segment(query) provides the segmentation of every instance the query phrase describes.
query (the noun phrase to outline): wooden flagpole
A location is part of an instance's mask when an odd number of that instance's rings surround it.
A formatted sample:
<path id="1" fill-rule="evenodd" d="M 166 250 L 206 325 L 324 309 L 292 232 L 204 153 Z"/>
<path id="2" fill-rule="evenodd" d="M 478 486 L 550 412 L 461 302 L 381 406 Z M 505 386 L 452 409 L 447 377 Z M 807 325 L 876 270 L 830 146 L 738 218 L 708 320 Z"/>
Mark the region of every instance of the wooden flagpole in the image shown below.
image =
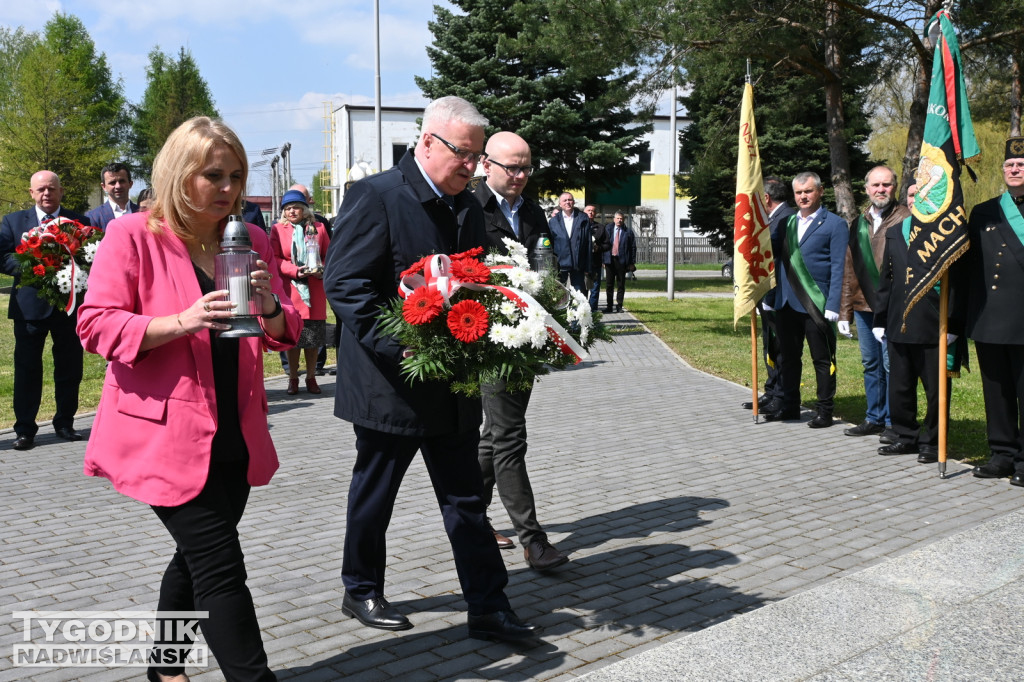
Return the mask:
<path id="1" fill-rule="evenodd" d="M 947 339 L 948 317 L 949 281 L 948 269 L 942 275 L 940 283 L 939 328 L 939 351 L 938 386 L 939 392 L 938 409 L 939 413 L 938 432 L 938 466 L 940 478 L 946 478 L 947 446 L 948 420 L 948 378 L 947 361 L 948 348 Z"/>
<path id="2" fill-rule="evenodd" d="M 751 324 L 751 346 L 752 380 L 752 408 L 754 421 L 757 422 L 759 414 L 758 407 L 758 399 L 759 383 L 758 379 L 757 336 L 757 317 L 756 308 L 750 312 Z"/>

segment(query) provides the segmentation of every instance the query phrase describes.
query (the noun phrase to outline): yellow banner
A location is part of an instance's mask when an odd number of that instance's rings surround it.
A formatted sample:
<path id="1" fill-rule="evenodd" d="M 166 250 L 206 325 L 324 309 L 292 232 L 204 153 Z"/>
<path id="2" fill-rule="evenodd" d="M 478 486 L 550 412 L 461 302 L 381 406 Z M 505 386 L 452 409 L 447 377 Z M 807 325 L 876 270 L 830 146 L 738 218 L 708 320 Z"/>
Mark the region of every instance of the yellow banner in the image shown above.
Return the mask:
<path id="1" fill-rule="evenodd" d="M 753 110 L 753 92 L 751 84 L 747 82 L 744 89 L 740 121 L 734 225 L 734 255 L 733 262 L 734 284 L 734 327 L 739 319 L 752 311 L 756 304 L 775 284 L 775 266 L 768 222 L 768 213 L 764 205 L 764 193 L 762 173 Z"/>

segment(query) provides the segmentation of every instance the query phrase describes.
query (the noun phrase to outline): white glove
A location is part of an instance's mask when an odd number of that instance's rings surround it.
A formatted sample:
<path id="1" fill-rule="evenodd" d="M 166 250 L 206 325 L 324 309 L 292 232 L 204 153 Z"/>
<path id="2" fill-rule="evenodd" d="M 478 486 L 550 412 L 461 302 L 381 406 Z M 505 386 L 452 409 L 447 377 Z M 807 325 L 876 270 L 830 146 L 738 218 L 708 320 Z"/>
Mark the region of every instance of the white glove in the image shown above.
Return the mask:
<path id="1" fill-rule="evenodd" d="M 830 310 L 825 310 L 824 315 L 827 321 L 834 322 L 838 321 L 839 317 L 838 313 Z"/>
<path id="2" fill-rule="evenodd" d="M 837 322 L 838 332 L 842 335 L 848 338 L 852 338 L 852 333 L 850 329 L 850 322 L 841 320 Z"/>
<path id="3" fill-rule="evenodd" d="M 886 339 L 885 328 L 881 327 L 872 328 L 872 333 L 876 339 L 880 343 L 885 343 Z"/>
<path id="4" fill-rule="evenodd" d="M 947 333 L 946 337 L 947 341 L 947 345 L 951 345 L 957 340 L 958 336 L 955 334 Z"/>
<path id="5" fill-rule="evenodd" d="M 765 303 L 762 300 L 761 306 L 764 311 L 772 311 L 774 310 L 769 304 Z"/>

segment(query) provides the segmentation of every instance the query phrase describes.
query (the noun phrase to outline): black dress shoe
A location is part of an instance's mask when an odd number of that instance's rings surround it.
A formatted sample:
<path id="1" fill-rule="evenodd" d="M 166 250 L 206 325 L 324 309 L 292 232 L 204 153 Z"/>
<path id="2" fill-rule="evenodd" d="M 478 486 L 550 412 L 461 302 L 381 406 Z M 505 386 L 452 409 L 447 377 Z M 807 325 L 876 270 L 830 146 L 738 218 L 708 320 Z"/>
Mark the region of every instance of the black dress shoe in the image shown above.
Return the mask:
<path id="1" fill-rule="evenodd" d="M 19 435 L 14 441 L 12 446 L 14 450 L 20 450 L 22 451 L 32 449 L 34 446 L 34 437 L 29 435 Z"/>
<path id="2" fill-rule="evenodd" d="M 767 422 L 788 420 L 800 420 L 800 411 L 798 407 L 793 409 L 782 409 L 767 411 L 762 415 Z"/>
<path id="3" fill-rule="evenodd" d="M 545 539 L 531 541 L 528 546 L 524 548 L 524 556 L 528 564 L 533 568 L 537 570 L 544 571 L 552 569 L 567 563 L 569 560 L 567 556 L 561 552 Z"/>
<path id="4" fill-rule="evenodd" d="M 77 431 L 70 427 L 55 428 L 55 433 L 59 438 L 70 441 L 79 441 L 84 438 Z"/>
<path id="5" fill-rule="evenodd" d="M 881 434 L 885 429 L 883 425 L 864 421 L 864 422 L 854 427 L 844 430 L 844 435 L 858 437 L 863 436 Z"/>
<path id="6" fill-rule="evenodd" d="M 623 312 L 623 308 L 621 305 L 616 307 L 616 311 L 617 313 L 621 313 Z"/>
<path id="7" fill-rule="evenodd" d="M 767 410 L 772 401 L 768 396 L 763 395 L 758 398 L 757 406 L 758 404 L 758 411 L 762 413 Z M 743 409 L 752 410 L 753 408 L 753 401 L 747 401 L 740 404 Z"/>
<path id="8" fill-rule="evenodd" d="M 937 451 L 922 448 L 917 459 L 917 463 L 928 464 L 938 462 L 938 455 Z"/>
<path id="9" fill-rule="evenodd" d="M 893 444 L 898 442 L 898 436 L 894 430 L 890 427 L 885 427 L 879 437 L 879 442 L 882 444 Z"/>
<path id="10" fill-rule="evenodd" d="M 468 615 L 468 626 L 469 636 L 476 639 L 519 641 L 537 638 L 538 628 L 531 624 L 523 623 L 512 611 L 508 610 L 481 615 Z"/>
<path id="11" fill-rule="evenodd" d="M 1015 474 L 1013 468 L 1000 468 L 991 466 L 991 462 L 982 466 L 978 466 L 973 469 L 972 473 L 974 477 L 987 479 L 996 478 L 1004 478 Z"/>
<path id="12" fill-rule="evenodd" d="M 898 442 L 880 447 L 877 451 L 879 455 L 899 455 L 918 454 L 918 448 L 916 445 L 899 442 Z"/>
<path id="13" fill-rule="evenodd" d="M 822 413 L 818 413 L 813 419 L 808 422 L 808 427 L 815 429 L 831 427 L 835 422 L 830 414 Z"/>
<path id="14" fill-rule="evenodd" d="M 1020 487 L 1024 487 L 1024 475 L 1019 474 L 1015 474 L 1010 480 L 1010 484 L 1016 486 Z"/>
<path id="15" fill-rule="evenodd" d="M 343 600 L 342 613 L 358 620 L 366 626 L 379 629 L 396 631 L 409 629 L 413 627 L 411 622 L 401 614 L 383 598 L 371 598 L 364 601 L 359 601 L 346 594 Z"/>

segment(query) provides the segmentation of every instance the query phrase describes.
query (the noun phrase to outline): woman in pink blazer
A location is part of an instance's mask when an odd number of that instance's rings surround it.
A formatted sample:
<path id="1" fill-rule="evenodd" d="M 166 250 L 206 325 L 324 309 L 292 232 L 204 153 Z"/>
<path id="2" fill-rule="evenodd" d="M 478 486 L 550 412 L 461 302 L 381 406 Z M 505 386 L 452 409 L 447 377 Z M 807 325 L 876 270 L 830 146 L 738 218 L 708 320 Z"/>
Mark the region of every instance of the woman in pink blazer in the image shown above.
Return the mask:
<path id="1" fill-rule="evenodd" d="M 236 135 L 221 122 L 198 116 L 175 129 L 154 161 L 152 185 L 157 195 L 150 212 L 125 216 L 98 249 L 77 325 L 84 348 L 109 360 L 104 387 L 85 457 L 85 474 L 109 478 L 118 491 L 150 505 L 171 534 L 177 548 L 162 580 L 158 611 L 207 611 L 209 616 L 198 622 L 226 680 L 275 680 L 268 667 L 245 571 L 237 529 L 251 485 L 266 485 L 279 464 L 268 430 L 262 363 L 263 351 L 291 347 L 298 337 L 302 322 L 284 293 L 267 236 L 250 224 L 249 234 L 260 259 L 251 279 L 261 298 L 263 338 L 221 339 L 217 332 L 228 329 L 233 305 L 213 284 L 214 260 L 228 215 L 241 213 L 241 195 L 247 179 L 246 154 Z M 191 648 L 188 639 L 159 642 L 161 658 L 147 671 L 150 680 L 185 679 L 181 653 Z"/>
<path id="2" fill-rule="evenodd" d="M 281 199 L 282 218 L 272 226 L 271 241 L 282 275 L 284 289 L 304 321 L 304 326 L 297 346 L 287 352 L 289 376 L 288 395 L 295 395 L 298 391 L 298 364 L 301 348 L 304 352 L 306 371 L 306 388 L 310 393 L 318 394 L 322 392 L 316 382 L 315 369 L 318 351 L 325 343 L 327 306 L 322 277 L 329 239 L 325 226 L 315 220 L 304 194 L 297 190 L 288 190 Z"/>

